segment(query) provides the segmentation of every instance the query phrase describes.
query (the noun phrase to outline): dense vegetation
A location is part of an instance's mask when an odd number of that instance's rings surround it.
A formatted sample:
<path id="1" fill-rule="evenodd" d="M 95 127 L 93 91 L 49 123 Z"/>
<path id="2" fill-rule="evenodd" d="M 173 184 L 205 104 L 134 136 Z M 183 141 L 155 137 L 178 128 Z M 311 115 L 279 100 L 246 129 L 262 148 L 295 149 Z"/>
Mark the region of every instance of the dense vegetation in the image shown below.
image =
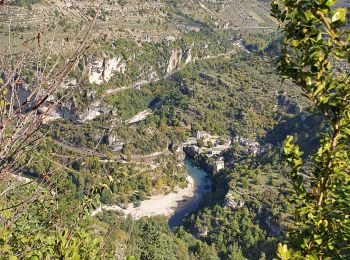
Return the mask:
<path id="1" fill-rule="evenodd" d="M 121 124 L 114 131 L 127 142 L 125 149 L 130 149 L 131 153 L 159 151 L 159 144 L 168 142 L 177 143 L 184 141 L 187 136 L 192 136 L 195 130 L 203 130 L 231 138 L 237 135 L 264 143 L 273 142 L 265 152 L 259 155 L 260 159 L 247 157 L 247 152 L 238 143 L 225 153 L 225 157 L 230 169 L 216 176 L 216 192 L 206 199 L 207 205 L 197 214 L 191 217 L 184 223 L 190 233 L 196 234 L 204 231 L 208 232 L 208 236 L 201 238 L 223 259 L 235 257 L 253 259 L 263 257 L 272 258 L 275 254 L 276 236 L 283 236 L 283 231 L 288 225 L 291 214 L 287 196 L 290 186 L 284 177 L 286 173 L 279 161 L 281 157 L 280 152 L 273 146 L 282 142 L 287 133 L 297 133 L 301 141 L 304 133 L 299 128 L 307 129 L 313 126 L 302 122 L 298 106 L 307 106 L 306 100 L 294 98 L 299 92 L 285 94 L 292 84 L 280 85 L 278 76 L 274 74 L 272 66 L 267 57 L 262 58 L 255 54 L 243 54 L 221 60 L 198 62 L 185 68 L 168 79 L 137 90 L 131 90 L 108 97 L 109 102 L 118 107 L 122 105 L 123 109 L 117 110 L 127 114 L 135 108 L 134 104 L 140 106 L 135 113 L 151 107 L 160 100 L 164 100 L 163 104 L 154 110 L 148 118 L 134 126 L 126 127 Z M 109 125 L 112 118 L 104 117 L 78 127 L 60 122 L 54 123 L 54 129 L 60 126 L 59 137 L 74 144 L 90 147 L 98 147 L 97 151 L 105 153 L 109 149 L 98 144 L 103 132 L 97 135 L 99 127 L 103 129 Z M 124 197 L 130 192 L 140 191 L 142 196 L 131 196 L 130 201 L 143 199 L 149 188 L 143 190 L 133 184 L 133 180 L 128 180 L 124 177 L 119 185 L 127 181 L 129 188 L 119 190 Z M 231 193 L 234 197 L 244 200 L 244 207 L 236 210 L 225 207 L 225 193 Z M 190 124 L 193 130 L 179 133 L 170 129 Z M 289 123 L 290 128 L 280 129 L 278 124 L 284 120 Z M 119 200 L 107 198 L 104 194 L 103 203 L 124 202 Z M 240 234 L 244 233 L 248 230 L 253 233 L 239 240 Z M 125 120 L 133 115 L 116 114 Z M 84 168 L 96 171 L 86 162 Z M 98 172 L 106 172 L 105 167 L 99 167 Z M 144 187 L 142 179 L 134 179 Z M 278 96 L 285 96 L 279 104 Z M 241 225 L 231 225 L 234 220 Z M 163 185 L 172 185 L 167 180 Z M 276 92 L 276 85 L 280 86 L 280 90 Z M 153 139 L 152 136 L 159 136 L 160 139 Z M 160 187 L 153 182 L 152 187 Z M 230 234 L 231 239 L 223 235 Z M 118 165 L 118 172 L 123 169 Z M 134 173 L 140 170 L 133 168 Z M 174 179 L 174 185 L 179 180 Z M 265 104 L 272 104 L 268 108 Z M 295 117 L 294 123 L 290 120 Z M 112 188 L 113 195 L 116 189 Z"/>
<path id="2" fill-rule="evenodd" d="M 314 259 L 335 255 L 345 258 L 348 251 L 348 222 L 339 218 L 348 216 L 348 123 L 348 77 L 338 78 L 328 66 L 328 55 L 340 58 L 349 56 L 343 36 L 336 37 L 337 28 L 343 24 L 345 11 L 341 9 L 332 23 L 330 39 L 318 36 L 316 43 L 306 41 L 303 37 L 313 39 L 319 31 L 300 32 L 291 13 L 279 13 L 279 7 L 274 5 L 275 15 L 281 20 L 288 14 L 286 46 L 282 53 L 290 58 L 279 63 L 286 80 L 282 82 L 273 62 L 275 55 L 280 55 L 281 34 L 272 33 L 220 30 L 208 20 L 203 22 L 175 8 L 185 5 L 185 1 L 170 1 L 173 14 L 201 25 L 202 30 L 185 34 L 174 41 L 139 42 L 129 39 L 106 40 L 102 36 L 85 54 L 84 59 L 88 60 L 95 56 L 120 57 L 128 69 L 123 73 L 116 73 L 111 80 L 100 85 L 90 84 L 85 77 L 72 98 L 63 99 L 62 103 L 78 114 L 95 102 L 99 102 L 111 111 L 90 121 L 56 120 L 45 125 L 38 131 L 45 135 L 36 146 L 19 160 L 20 174 L 28 179 L 14 175 L 0 185 L 0 209 L 0 246 L 0 256 L 16 258 L 56 258 L 109 259 L 114 258 L 145 259 L 271 259 L 278 256 L 285 259 L 307 257 Z M 152 217 L 135 220 L 118 212 L 103 211 L 92 217 L 90 213 L 102 204 L 126 207 L 131 203 L 136 207 L 142 201 L 155 194 L 172 192 L 176 186 L 184 187 L 186 183 L 182 149 L 177 150 L 187 138 L 194 136 L 198 129 L 232 141 L 231 147 L 222 154 L 227 168 L 212 174 L 213 192 L 205 195 L 197 212 L 185 218 L 182 226 L 170 231 L 165 217 Z M 184 53 L 190 49 L 196 59 L 185 65 L 182 59 L 174 71 L 166 76 L 166 66 L 173 49 Z M 108 93 L 106 90 L 117 90 L 122 86 L 133 86 L 138 80 L 147 79 L 150 70 L 160 78 L 141 87 Z M 304 60 L 306 72 L 294 66 L 299 61 L 289 54 L 297 52 L 299 48 L 307 54 Z M 317 13 L 318 8 L 332 5 L 332 1 L 298 1 L 308 6 Z M 132 125 L 126 121 L 145 109 L 152 112 L 143 120 Z M 193 163 L 206 167 L 215 159 L 203 155 L 195 157 Z M 70 73 L 71 79 L 83 76 L 85 61 L 79 60 L 76 70 Z M 282 143 L 287 135 L 294 136 L 289 138 L 284 150 L 291 165 L 283 163 Z M 304 22 L 318 25 L 320 16 L 301 16 Z M 256 152 L 251 152 L 247 147 L 257 141 L 259 146 Z M 281 246 L 276 254 L 277 242 L 286 240 L 287 245 Z M 36 1 L 18 1 L 14 4 L 31 4 Z M 32 72 L 30 67 L 23 79 L 29 79 Z M 314 203 L 322 195 L 322 207 Z M 313 102 L 319 110 L 308 109 Z M 329 121 L 324 120 L 324 115 L 332 117 Z M 301 39 L 295 39 L 293 34 L 300 35 Z M 297 7 L 290 3 L 290 11 Z M 124 7 L 127 1 L 118 1 Z M 60 97 L 70 92 L 68 88 Z M 305 90 L 308 97 L 300 95 Z M 221 8 L 221 0 L 215 8 Z M 296 205 L 298 216 L 294 216 Z"/>

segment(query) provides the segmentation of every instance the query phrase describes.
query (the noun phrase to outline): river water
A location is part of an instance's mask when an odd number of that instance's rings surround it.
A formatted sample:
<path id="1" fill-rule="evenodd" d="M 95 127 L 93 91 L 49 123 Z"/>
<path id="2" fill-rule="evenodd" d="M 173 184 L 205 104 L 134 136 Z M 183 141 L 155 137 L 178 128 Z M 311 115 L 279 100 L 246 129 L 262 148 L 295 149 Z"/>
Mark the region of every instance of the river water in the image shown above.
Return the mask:
<path id="1" fill-rule="evenodd" d="M 195 197 L 190 200 L 192 200 L 186 207 L 182 208 L 175 212 L 173 216 L 171 216 L 168 222 L 170 229 L 172 229 L 177 226 L 179 226 L 182 222 L 184 217 L 189 214 L 195 211 L 198 207 L 201 199 L 204 194 L 211 191 L 211 182 L 209 176 L 207 172 L 200 168 L 195 166 L 191 161 L 186 159 L 184 163 L 189 175 L 194 179 L 195 187 Z"/>

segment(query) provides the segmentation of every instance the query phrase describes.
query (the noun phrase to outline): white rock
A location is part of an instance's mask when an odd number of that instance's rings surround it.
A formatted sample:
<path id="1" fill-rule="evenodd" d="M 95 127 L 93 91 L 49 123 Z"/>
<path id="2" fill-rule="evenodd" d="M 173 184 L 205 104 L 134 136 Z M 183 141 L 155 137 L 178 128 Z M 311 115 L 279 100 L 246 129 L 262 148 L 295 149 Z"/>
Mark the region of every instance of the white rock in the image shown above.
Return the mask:
<path id="1" fill-rule="evenodd" d="M 89 81 L 91 84 L 95 84 L 100 85 L 104 82 L 109 82 L 110 79 L 114 76 L 116 72 L 122 73 L 124 74 L 125 73 L 127 64 L 123 62 L 121 57 L 115 57 L 113 58 L 96 58 L 90 62 L 89 67 L 90 65 L 89 74 Z"/>
<path id="2" fill-rule="evenodd" d="M 172 52 L 170 58 L 168 62 L 168 64 L 166 72 L 168 75 L 172 72 L 177 68 L 178 68 L 181 61 L 182 55 L 181 51 L 174 49 L 176 50 L 172 50 Z"/>

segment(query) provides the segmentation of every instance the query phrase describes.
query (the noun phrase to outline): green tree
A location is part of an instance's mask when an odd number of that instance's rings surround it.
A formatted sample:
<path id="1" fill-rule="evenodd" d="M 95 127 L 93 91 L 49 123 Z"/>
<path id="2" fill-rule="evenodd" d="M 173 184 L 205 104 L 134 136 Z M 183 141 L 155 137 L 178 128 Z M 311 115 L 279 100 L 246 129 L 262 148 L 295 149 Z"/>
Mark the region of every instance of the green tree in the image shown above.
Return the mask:
<path id="1" fill-rule="evenodd" d="M 132 241 L 129 242 L 129 249 L 130 255 L 134 255 L 138 259 L 143 259 L 145 260 L 150 259 L 154 260 L 159 259 L 176 259 L 174 243 L 170 234 L 164 222 L 162 223 L 161 218 L 151 218 L 149 219 L 145 218 L 136 222 L 131 235 Z"/>
<path id="2" fill-rule="evenodd" d="M 285 79 L 292 79 L 304 92 L 311 101 L 315 110 L 322 113 L 327 124 L 322 136 L 318 149 L 306 162 L 299 147 L 294 144 L 292 136 L 287 138 L 284 148 L 286 159 L 291 168 L 290 175 L 295 191 L 293 201 L 296 208 L 294 220 L 294 227 L 288 234 L 286 244 L 279 244 L 278 255 L 283 259 L 349 259 L 350 255 L 350 160 L 349 156 L 350 150 L 349 143 L 350 127 L 350 87 L 350 75 L 336 71 L 345 69 L 340 64 L 349 64 L 350 58 L 350 33 L 346 25 L 347 8 L 335 8 L 336 0 L 285 0 L 279 1 L 275 0 L 271 2 L 273 16 L 277 18 L 284 33 L 282 53 L 278 61 L 280 71 Z"/>
<path id="3" fill-rule="evenodd" d="M 75 221 L 67 223 L 65 218 L 61 216 L 61 214 L 56 204 L 62 206 L 49 192 L 35 185 L 28 184 L 19 191 L 6 198 L 6 201 L 0 200 L 0 220 L 2 224 L 0 228 L 0 253 L 1 259 L 98 259 L 100 243 L 102 241 L 99 236 L 92 237 L 88 229 L 84 225 L 84 221 Z M 88 209 L 88 204 L 84 204 L 78 211 L 73 213 L 72 208 L 64 208 L 77 218 L 82 215 L 85 209 Z M 32 198 L 30 204 L 20 203 L 16 205 L 20 195 Z M 25 211 L 20 208 L 26 207 Z"/>
<path id="4" fill-rule="evenodd" d="M 197 145 L 200 147 L 204 147 L 205 145 L 204 140 L 205 139 L 201 138 L 197 141 Z"/>
<path id="5" fill-rule="evenodd" d="M 103 189 L 102 193 L 101 194 L 101 202 L 105 204 L 110 204 L 112 201 L 112 194 L 110 190 L 108 189 Z"/>

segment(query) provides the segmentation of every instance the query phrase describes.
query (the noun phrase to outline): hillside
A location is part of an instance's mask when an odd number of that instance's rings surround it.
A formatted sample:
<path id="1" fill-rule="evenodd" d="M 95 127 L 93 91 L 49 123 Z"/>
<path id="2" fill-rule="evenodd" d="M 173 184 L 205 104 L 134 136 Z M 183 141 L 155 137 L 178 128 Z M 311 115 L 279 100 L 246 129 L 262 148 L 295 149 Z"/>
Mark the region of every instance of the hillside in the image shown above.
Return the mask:
<path id="1" fill-rule="evenodd" d="M 226 30 L 255 29 L 273 29 L 275 24 L 269 15 L 269 5 L 255 0 L 244 2 L 238 0 L 232 1 L 168 1 L 164 0 L 150 1 L 141 1 L 137 0 L 129 1 L 91 1 L 87 0 L 81 1 L 68 1 L 61 0 L 49 1 L 45 0 L 31 1 L 14 1 L 1 15 L 2 26 L 1 35 L 8 35 L 7 25 L 11 18 L 12 26 L 13 44 L 35 36 L 39 29 L 47 39 L 53 36 L 63 39 L 67 38 L 74 39 L 73 35 L 79 33 L 83 24 L 91 18 L 99 7 L 101 7 L 101 13 L 94 32 L 101 35 L 106 39 L 127 38 L 139 42 L 158 42 L 165 39 L 172 40 L 180 37 L 190 32 L 195 32 L 212 28 L 222 28 Z M 6 42 L 2 42 L 4 48 Z"/>
<path id="2" fill-rule="evenodd" d="M 19 170 L 0 186 L 0 193 L 13 183 L 17 186 L 8 197 L 0 197 L 0 209 L 6 209 L 9 215 L 16 215 L 16 205 L 27 214 L 17 216 L 20 224 L 12 223 L 18 232 L 12 237 L 6 232 L 11 251 L 28 256 L 42 252 L 42 257 L 50 254 L 41 249 L 54 247 L 55 232 L 76 242 L 83 239 L 79 251 L 89 259 L 271 259 L 276 257 L 276 241 L 284 238 L 292 213 L 289 198 L 292 187 L 287 177 L 288 168 L 282 162 L 280 145 L 288 134 L 293 134 L 300 144 L 308 137 L 307 131 L 314 131 L 313 141 L 318 140 L 320 116 L 310 116 L 309 102 L 291 81 L 282 81 L 274 63 L 281 37 L 276 29 L 277 23 L 270 15 L 270 2 L 260 0 L 209 0 L 195 1 L 153 0 L 103 0 L 99 1 L 81 0 L 18 0 L 4 7 L 0 15 L 0 49 L 12 54 L 14 60 L 24 57 L 23 68 L 15 74 L 21 79 L 20 90 L 30 93 L 35 85 L 33 74 L 47 72 L 46 66 L 53 66 L 56 60 L 66 63 L 77 44 L 81 41 L 96 13 L 100 12 L 95 25 L 88 35 L 89 46 L 74 64 L 74 68 L 60 85 L 56 94 L 40 106 L 43 112 L 52 103 L 59 101 L 37 132 L 42 136 L 33 149 L 18 160 Z M 122 212 L 137 212 L 142 202 L 155 198 L 177 206 L 162 212 L 175 212 L 193 201 L 194 186 L 184 160 L 207 171 L 205 192 L 198 208 L 186 216 L 182 225 L 170 231 L 167 220 L 171 217 L 153 213 L 136 219 Z M 38 195 L 33 201 L 42 203 L 27 204 L 26 197 L 34 193 Z M 303 143 L 311 151 L 316 147 L 315 142 Z M 38 237 L 32 240 L 31 231 L 40 230 Z M 5 221 L 9 218 L 0 213 L 0 220 Z M 36 243 L 43 247 L 31 250 Z"/>

